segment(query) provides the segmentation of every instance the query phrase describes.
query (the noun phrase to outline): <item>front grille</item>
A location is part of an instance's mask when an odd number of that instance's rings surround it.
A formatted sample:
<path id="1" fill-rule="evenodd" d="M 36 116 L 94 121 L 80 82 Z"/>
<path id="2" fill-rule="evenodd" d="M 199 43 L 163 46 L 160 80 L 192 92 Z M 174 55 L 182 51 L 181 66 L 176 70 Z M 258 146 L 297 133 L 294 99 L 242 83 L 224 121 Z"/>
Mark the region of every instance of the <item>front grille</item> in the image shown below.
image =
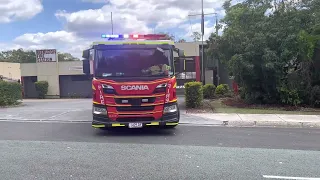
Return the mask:
<path id="1" fill-rule="evenodd" d="M 120 107 L 116 107 L 117 111 L 152 111 L 154 110 L 154 106 L 123 106 L 125 107 L 121 106 Z"/>
<path id="2" fill-rule="evenodd" d="M 142 99 L 148 99 L 148 102 L 145 103 L 154 103 L 156 99 L 155 97 L 147 97 L 145 98 L 115 98 L 115 102 L 118 104 L 129 104 L 138 106 L 142 104 Z M 122 100 L 126 100 L 129 102 L 127 103 L 122 103 Z"/>
<path id="3" fill-rule="evenodd" d="M 117 118 L 116 121 L 121 122 L 147 122 L 152 121 L 155 119 L 152 117 L 129 117 L 125 118 Z"/>

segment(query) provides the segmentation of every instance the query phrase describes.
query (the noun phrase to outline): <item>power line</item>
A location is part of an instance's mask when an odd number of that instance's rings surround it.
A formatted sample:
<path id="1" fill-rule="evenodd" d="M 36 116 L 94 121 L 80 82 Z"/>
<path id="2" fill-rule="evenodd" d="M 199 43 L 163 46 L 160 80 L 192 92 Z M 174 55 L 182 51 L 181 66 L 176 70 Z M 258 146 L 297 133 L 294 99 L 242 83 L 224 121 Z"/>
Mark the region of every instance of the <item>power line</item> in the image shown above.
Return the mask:
<path id="1" fill-rule="evenodd" d="M 188 15 L 189 25 L 190 23 L 190 29 L 191 31 L 190 32 L 192 38 L 193 29 L 193 26 L 189 17 Z"/>
<path id="2" fill-rule="evenodd" d="M 206 16 L 204 15 L 215 15 L 216 27 L 215 27 L 217 35 L 218 33 L 218 22 L 217 13 L 205 13 L 202 15 Z M 193 16 L 199 16 L 203 14 L 192 14 L 187 16 L 190 16 L 188 17 Z"/>
<path id="3" fill-rule="evenodd" d="M 201 47 L 202 45 L 201 50 L 201 80 L 204 84 L 205 83 L 204 76 L 204 44 L 203 40 L 204 32 L 204 16 L 207 15 L 215 14 L 217 16 L 217 14 L 218 13 L 207 13 L 205 14 L 203 10 L 203 0 L 201 1 L 202 5 L 201 12 L 202 12 L 201 14 L 197 14 L 187 15 L 190 16 L 196 16 L 201 15 L 201 32 L 202 36 Z M 216 32 L 218 32 L 217 29 L 218 28 L 217 23 L 217 17 L 216 18 Z"/>

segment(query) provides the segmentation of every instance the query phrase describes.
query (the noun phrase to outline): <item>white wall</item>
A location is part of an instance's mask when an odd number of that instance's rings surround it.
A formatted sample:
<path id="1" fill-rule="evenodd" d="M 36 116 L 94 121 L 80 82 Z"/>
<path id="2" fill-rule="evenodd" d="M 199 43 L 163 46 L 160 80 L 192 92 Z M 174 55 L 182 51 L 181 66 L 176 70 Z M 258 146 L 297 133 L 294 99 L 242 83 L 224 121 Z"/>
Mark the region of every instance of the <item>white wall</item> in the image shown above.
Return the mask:
<path id="1" fill-rule="evenodd" d="M 21 79 L 20 63 L 12 63 L 4 62 L 0 62 L 0 75 L 4 76 L 3 77 L 15 80 Z"/>
<path id="2" fill-rule="evenodd" d="M 199 56 L 199 42 L 186 42 L 184 43 L 175 43 L 175 47 L 185 51 L 185 56 Z"/>

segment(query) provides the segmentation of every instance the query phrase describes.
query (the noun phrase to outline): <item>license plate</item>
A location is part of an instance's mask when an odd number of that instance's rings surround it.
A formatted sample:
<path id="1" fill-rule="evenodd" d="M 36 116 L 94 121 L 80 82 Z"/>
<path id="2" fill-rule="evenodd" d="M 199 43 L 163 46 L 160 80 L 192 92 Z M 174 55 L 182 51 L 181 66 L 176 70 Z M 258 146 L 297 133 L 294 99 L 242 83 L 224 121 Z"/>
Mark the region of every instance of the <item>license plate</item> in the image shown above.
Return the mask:
<path id="1" fill-rule="evenodd" d="M 129 128 L 142 128 L 143 126 L 143 124 L 141 123 L 129 123 Z"/>

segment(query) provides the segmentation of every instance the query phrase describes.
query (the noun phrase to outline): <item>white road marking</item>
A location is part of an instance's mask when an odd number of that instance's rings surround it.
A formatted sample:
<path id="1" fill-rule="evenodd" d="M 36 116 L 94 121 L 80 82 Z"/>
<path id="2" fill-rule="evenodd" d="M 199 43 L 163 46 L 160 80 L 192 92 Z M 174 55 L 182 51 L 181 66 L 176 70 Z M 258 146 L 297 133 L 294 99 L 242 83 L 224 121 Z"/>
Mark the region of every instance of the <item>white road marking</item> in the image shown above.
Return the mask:
<path id="1" fill-rule="evenodd" d="M 48 118 L 48 120 L 51 119 L 53 119 L 59 116 L 61 116 L 70 112 L 72 111 L 66 111 L 61 113 L 60 113 L 52 116 Z"/>
<path id="2" fill-rule="evenodd" d="M 17 123 L 86 123 L 91 124 L 92 122 L 92 120 L 57 120 L 39 119 L 0 119 L 0 122 Z M 207 127 L 214 127 L 221 126 L 223 125 L 215 124 L 199 124 L 191 123 L 181 122 L 180 121 L 179 126 L 190 126 Z"/>
<path id="3" fill-rule="evenodd" d="M 263 175 L 264 178 L 271 179 L 280 179 L 287 180 L 285 179 L 296 180 L 320 180 L 320 178 L 304 177 L 297 177 L 281 176 L 265 175 Z"/>

